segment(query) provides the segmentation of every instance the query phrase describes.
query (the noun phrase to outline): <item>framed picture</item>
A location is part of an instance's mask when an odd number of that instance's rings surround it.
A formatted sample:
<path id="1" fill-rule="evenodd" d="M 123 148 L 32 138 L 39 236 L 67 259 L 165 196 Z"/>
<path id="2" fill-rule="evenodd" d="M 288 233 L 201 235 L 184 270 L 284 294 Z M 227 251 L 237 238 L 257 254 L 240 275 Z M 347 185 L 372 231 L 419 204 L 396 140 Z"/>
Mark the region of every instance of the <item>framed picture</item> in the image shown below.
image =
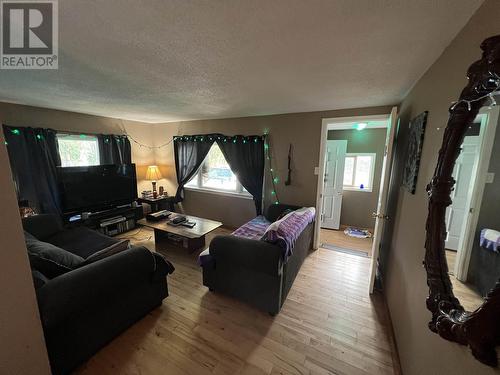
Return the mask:
<path id="1" fill-rule="evenodd" d="M 428 111 L 425 111 L 411 120 L 409 125 L 410 129 L 407 150 L 407 156 L 403 174 L 403 179 L 402 184 L 411 194 L 415 194 L 420 162 L 428 113 Z"/>

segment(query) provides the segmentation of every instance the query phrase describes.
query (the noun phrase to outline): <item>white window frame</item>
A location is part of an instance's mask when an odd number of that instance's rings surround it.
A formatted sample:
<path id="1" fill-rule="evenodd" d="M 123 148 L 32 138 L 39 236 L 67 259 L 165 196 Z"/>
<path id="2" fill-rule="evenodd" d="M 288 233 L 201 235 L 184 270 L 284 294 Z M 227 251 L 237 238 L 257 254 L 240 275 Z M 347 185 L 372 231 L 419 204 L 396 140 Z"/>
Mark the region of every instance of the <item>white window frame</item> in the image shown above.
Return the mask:
<path id="1" fill-rule="evenodd" d="M 370 173 L 369 182 L 369 188 L 360 189 L 358 186 L 347 185 L 343 185 L 343 190 L 362 192 L 366 192 L 369 193 L 373 192 L 375 165 L 376 167 L 376 153 L 346 153 L 346 157 L 355 157 L 353 169 L 353 181 L 355 180 L 356 170 L 357 156 L 368 156 L 372 157 L 372 165 Z"/>
<path id="2" fill-rule="evenodd" d="M 94 166 L 101 165 L 100 160 L 100 153 L 98 139 L 97 135 L 89 135 L 85 134 L 83 139 L 81 135 L 71 133 L 57 132 L 56 135 L 56 140 L 59 146 L 59 140 L 65 138 L 67 138 L 75 140 L 84 140 L 89 141 L 90 138 L 97 143 L 97 149 L 96 147 L 97 155 L 97 164 L 93 164 L 85 165 L 83 166 Z M 60 167 L 64 168 L 71 167 L 76 167 L 74 166 L 70 166 L 66 165 Z M 59 154 L 61 157 L 60 151 L 59 149 Z"/>
<path id="3" fill-rule="evenodd" d="M 236 176 L 236 190 L 230 190 L 211 188 L 202 186 L 202 174 L 200 173 L 208 157 L 208 153 L 205 159 L 200 166 L 198 171 L 194 177 L 188 183 L 196 180 L 196 186 L 189 186 L 185 185 L 184 189 L 189 191 L 190 190 L 200 192 L 208 193 L 217 195 L 230 196 L 248 199 L 253 199 L 252 195 L 245 190 L 239 181 Z M 216 143 L 214 141 L 213 147 Z M 235 173 L 231 171 L 233 174 Z"/>

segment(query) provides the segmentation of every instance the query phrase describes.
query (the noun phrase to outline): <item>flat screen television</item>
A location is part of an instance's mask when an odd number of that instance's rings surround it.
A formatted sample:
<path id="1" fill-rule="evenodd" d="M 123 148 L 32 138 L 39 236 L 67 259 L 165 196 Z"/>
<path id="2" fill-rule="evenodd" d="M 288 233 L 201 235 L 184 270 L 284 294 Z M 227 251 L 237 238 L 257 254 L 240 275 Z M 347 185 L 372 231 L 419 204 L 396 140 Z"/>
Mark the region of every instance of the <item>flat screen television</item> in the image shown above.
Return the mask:
<path id="1" fill-rule="evenodd" d="M 65 214 L 75 213 L 79 213 L 87 211 L 99 211 L 130 203 L 137 199 L 137 184 L 135 164 L 125 164 L 121 165 L 106 165 L 79 167 L 58 167 L 62 207 Z"/>

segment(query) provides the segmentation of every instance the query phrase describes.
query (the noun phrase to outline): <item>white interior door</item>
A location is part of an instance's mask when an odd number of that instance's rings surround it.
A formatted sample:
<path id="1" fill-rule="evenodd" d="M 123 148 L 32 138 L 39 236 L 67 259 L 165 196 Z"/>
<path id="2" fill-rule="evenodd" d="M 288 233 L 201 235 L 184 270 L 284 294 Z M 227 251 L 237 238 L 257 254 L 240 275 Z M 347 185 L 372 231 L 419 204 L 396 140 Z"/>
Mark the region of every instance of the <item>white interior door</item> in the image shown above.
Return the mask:
<path id="1" fill-rule="evenodd" d="M 447 208 L 446 215 L 446 224 L 447 236 L 444 248 L 457 251 L 462 233 L 463 222 L 466 216 L 466 210 L 471 197 L 471 182 L 473 179 L 473 171 L 475 170 L 479 154 L 480 136 L 465 136 L 462 146 L 462 150 L 456 162 L 453 175 L 456 182 L 455 187 L 452 193 L 452 204 Z"/>
<path id="2" fill-rule="evenodd" d="M 383 232 L 384 223 L 387 218 L 386 212 L 388 192 L 392 163 L 394 138 L 396 133 L 397 117 L 397 107 L 393 107 L 390 115 L 386 139 L 386 149 L 383 162 L 381 181 L 380 190 L 378 200 L 374 232 L 370 270 L 369 289 L 370 295 L 373 291 L 373 289 L 380 244 L 381 242 L 381 235 Z"/>
<path id="3" fill-rule="evenodd" d="M 325 170 L 323 192 L 323 209 L 321 219 L 321 228 L 340 229 L 340 219 L 342 202 L 344 169 L 347 146 L 347 140 L 328 140 L 326 143 Z"/>

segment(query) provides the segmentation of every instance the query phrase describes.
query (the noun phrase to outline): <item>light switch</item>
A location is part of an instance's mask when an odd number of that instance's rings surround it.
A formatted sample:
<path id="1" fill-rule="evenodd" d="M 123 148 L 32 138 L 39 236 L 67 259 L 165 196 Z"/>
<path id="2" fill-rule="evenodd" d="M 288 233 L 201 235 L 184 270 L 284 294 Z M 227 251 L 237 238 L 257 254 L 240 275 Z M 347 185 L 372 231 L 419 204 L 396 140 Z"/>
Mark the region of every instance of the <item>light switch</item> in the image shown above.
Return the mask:
<path id="1" fill-rule="evenodd" d="M 488 173 L 487 172 L 486 177 L 485 183 L 492 183 L 494 182 L 494 178 L 495 174 L 493 173 Z"/>
<path id="2" fill-rule="evenodd" d="M 314 170 L 314 175 L 319 175 L 319 167 L 315 167 Z"/>

